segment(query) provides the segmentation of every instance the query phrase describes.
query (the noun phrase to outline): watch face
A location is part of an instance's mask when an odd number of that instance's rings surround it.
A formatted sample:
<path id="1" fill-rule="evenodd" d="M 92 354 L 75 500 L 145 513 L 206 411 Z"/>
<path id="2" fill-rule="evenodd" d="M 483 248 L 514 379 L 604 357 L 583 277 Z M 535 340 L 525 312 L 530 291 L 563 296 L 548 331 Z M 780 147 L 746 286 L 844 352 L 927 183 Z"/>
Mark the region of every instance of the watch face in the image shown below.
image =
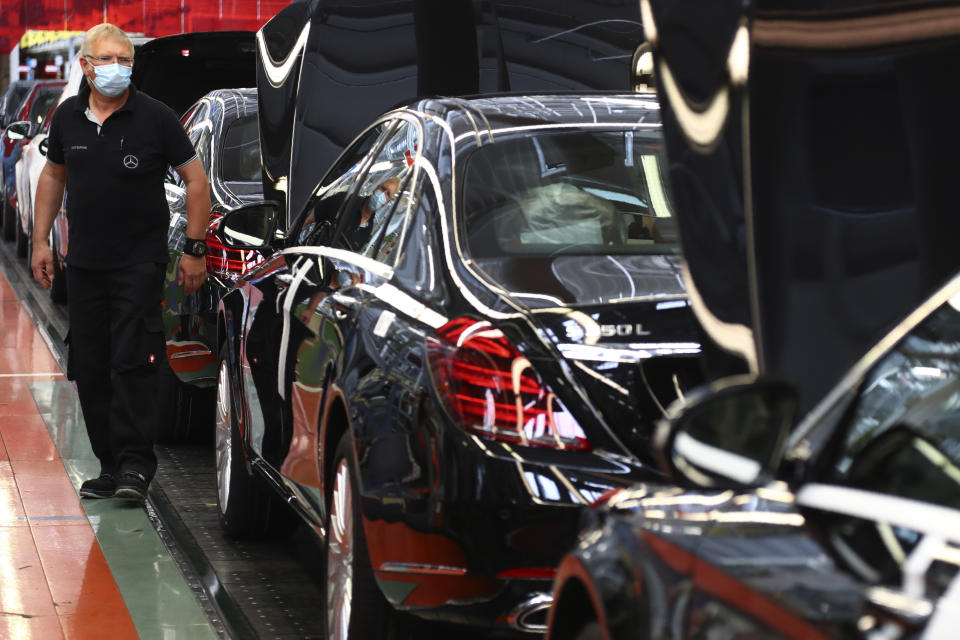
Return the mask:
<path id="1" fill-rule="evenodd" d="M 185 252 L 190 255 L 197 257 L 204 256 L 207 252 L 206 244 L 202 241 L 192 240 L 188 240 L 185 248 Z"/>

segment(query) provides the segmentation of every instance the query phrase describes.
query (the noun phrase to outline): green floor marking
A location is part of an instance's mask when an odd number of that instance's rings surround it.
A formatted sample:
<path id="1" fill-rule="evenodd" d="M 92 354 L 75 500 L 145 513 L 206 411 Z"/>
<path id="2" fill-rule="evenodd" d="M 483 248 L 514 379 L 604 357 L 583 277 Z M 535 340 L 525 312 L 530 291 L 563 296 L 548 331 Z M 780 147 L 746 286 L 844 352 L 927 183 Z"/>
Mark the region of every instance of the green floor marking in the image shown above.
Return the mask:
<path id="1" fill-rule="evenodd" d="M 146 640 L 204 640 L 217 638 L 175 562 L 155 530 L 142 507 L 118 500 L 97 500 L 83 499 L 82 504 L 141 639 Z M 99 473 L 99 465 L 90 448 L 75 390 L 70 382 L 32 382 L 30 389 L 74 487 Z"/>

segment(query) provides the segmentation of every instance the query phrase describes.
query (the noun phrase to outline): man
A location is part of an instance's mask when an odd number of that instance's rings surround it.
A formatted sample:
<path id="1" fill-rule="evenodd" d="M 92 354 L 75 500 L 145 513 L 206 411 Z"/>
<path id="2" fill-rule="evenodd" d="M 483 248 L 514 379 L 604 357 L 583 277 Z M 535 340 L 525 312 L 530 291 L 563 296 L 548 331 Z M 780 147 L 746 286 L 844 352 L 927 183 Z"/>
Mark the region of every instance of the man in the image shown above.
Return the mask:
<path id="1" fill-rule="evenodd" d="M 65 100 L 52 117 L 47 161 L 39 179 L 35 208 L 32 269 L 35 279 L 49 289 L 54 266 L 48 236 L 66 186 L 69 227 L 69 262 L 66 273 L 70 322 L 68 337 L 68 378 L 75 380 L 90 442 L 101 466 L 99 477 L 83 482 L 79 495 L 91 498 L 115 497 L 143 502 L 157 464 L 153 447 L 157 431 L 157 368 L 166 361 L 161 309 L 169 218 L 163 183 L 168 164 L 178 172 L 185 182 L 188 214 L 187 246 L 178 268 L 178 280 L 188 294 L 198 289 L 206 277 L 204 237 L 210 209 L 209 187 L 203 168 L 174 111 L 129 85 L 135 49 L 122 29 L 103 23 L 85 33 L 80 60 L 85 79 L 77 96 Z"/>

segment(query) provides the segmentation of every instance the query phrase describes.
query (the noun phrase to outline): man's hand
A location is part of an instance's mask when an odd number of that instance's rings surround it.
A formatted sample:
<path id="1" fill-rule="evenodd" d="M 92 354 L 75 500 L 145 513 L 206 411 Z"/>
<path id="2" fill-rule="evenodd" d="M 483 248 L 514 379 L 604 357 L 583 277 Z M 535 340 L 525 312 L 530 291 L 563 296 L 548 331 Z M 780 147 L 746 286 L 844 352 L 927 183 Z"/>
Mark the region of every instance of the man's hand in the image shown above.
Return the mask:
<path id="1" fill-rule="evenodd" d="M 178 269 L 178 284 L 184 286 L 185 293 L 189 295 L 197 291 L 206 279 L 206 263 L 204 257 L 199 257 L 183 254 L 180 259 Z M 33 259 L 36 260 L 36 253 Z"/>
<path id="2" fill-rule="evenodd" d="M 35 243 L 33 247 L 33 253 L 31 263 L 31 268 L 35 280 L 47 289 L 51 289 L 53 278 L 53 256 L 50 246 L 46 243 Z"/>

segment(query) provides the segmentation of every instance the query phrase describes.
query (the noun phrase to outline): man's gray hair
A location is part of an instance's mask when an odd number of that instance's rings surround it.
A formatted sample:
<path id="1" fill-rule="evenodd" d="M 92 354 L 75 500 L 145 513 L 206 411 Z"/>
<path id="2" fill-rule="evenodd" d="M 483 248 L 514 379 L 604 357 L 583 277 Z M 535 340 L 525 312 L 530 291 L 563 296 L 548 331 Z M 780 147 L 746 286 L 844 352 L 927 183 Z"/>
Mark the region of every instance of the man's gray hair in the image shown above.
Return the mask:
<path id="1" fill-rule="evenodd" d="M 83 40 L 80 53 L 84 56 L 92 55 L 92 51 L 94 43 L 106 38 L 112 39 L 127 44 L 132 56 L 134 50 L 133 43 L 123 30 L 110 23 L 103 23 L 95 26 L 86 31 Z"/>

